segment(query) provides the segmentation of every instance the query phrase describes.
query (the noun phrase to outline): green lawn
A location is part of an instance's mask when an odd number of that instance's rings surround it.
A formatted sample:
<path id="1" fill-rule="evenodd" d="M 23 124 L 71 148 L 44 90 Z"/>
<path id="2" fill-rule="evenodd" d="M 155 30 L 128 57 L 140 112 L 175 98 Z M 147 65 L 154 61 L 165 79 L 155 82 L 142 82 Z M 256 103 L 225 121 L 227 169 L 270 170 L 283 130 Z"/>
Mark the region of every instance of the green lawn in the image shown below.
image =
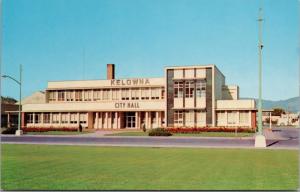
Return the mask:
<path id="1" fill-rule="evenodd" d="M 298 188 L 298 151 L 294 150 L 217 149 L 174 148 L 112 147 L 72 146 L 22 145 L 2 144 L 2 189 L 7 190 L 96 190 L 134 190 L 164 190 L 179 189 L 201 190 L 233 189 L 238 190 L 247 189 L 292 190 Z"/>
<path id="2" fill-rule="evenodd" d="M 81 132 L 75 131 L 49 131 L 45 132 L 26 132 L 27 135 L 76 135 L 90 133 L 92 132 L 86 131 Z"/>
<path id="3" fill-rule="evenodd" d="M 184 136 L 201 137 L 249 137 L 253 136 L 254 133 L 237 133 L 237 136 L 235 133 L 225 132 L 201 132 L 203 133 L 191 134 L 193 133 L 188 134 L 184 134 L 178 133 L 172 135 L 175 136 Z M 110 134 L 106 134 L 106 136 L 148 136 L 148 133 L 143 132 L 139 131 L 133 131 L 131 132 L 122 132 Z"/>

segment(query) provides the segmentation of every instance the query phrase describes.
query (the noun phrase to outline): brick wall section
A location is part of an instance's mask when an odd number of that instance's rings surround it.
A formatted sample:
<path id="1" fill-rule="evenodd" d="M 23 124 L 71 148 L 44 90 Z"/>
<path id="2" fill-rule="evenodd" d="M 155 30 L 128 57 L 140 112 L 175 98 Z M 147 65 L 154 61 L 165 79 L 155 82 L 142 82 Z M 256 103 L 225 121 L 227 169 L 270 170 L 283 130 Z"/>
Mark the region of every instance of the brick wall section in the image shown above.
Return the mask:
<path id="1" fill-rule="evenodd" d="M 257 125 L 256 124 L 256 113 L 257 112 L 253 111 L 251 113 L 251 126 L 254 130 L 255 129 Z"/>
<path id="2" fill-rule="evenodd" d="M 21 127 L 25 127 L 26 125 L 25 118 L 25 114 L 23 111 L 21 114 Z"/>
<path id="3" fill-rule="evenodd" d="M 113 64 L 107 64 L 107 78 L 108 80 L 115 79 L 115 65 Z"/>
<path id="4" fill-rule="evenodd" d="M 88 129 L 93 129 L 93 112 L 88 112 Z"/>

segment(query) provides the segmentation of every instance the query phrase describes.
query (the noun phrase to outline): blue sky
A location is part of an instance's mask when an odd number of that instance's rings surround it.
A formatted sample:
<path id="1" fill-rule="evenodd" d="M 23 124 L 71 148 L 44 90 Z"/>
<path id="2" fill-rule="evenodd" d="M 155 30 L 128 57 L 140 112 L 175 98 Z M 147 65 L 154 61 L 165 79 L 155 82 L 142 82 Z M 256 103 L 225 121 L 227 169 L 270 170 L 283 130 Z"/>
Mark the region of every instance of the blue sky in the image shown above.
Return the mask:
<path id="1" fill-rule="evenodd" d="M 139 77 L 160 77 L 164 75 L 163 71 L 164 66 L 177 65 L 216 64 L 226 77 L 226 83 L 240 85 L 240 97 L 258 97 L 258 54 L 257 50 L 258 34 L 257 18 L 260 1 L 256 0 L 3 0 L 3 39 L 2 74 L 8 74 L 17 78 L 19 64 L 23 64 L 24 74 L 23 96 L 27 96 L 36 91 L 46 89 L 48 81 L 61 80 L 106 79 L 106 63 L 116 63 L 116 78 Z M 264 18 L 263 39 L 264 43 L 263 56 L 263 99 L 278 100 L 298 96 L 299 77 L 299 0 L 264 0 Z M 18 98 L 18 86 L 13 82 L 2 78 L 2 95 Z"/>

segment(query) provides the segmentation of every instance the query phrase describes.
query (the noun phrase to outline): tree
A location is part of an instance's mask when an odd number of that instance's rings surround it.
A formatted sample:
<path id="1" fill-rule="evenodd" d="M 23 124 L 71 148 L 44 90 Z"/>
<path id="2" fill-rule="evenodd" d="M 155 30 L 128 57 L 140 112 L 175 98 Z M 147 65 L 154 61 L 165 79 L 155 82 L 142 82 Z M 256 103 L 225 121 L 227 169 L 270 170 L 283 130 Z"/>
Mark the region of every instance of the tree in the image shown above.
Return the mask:
<path id="1" fill-rule="evenodd" d="M 1 102 L 7 104 L 14 104 L 18 101 L 16 99 L 9 97 L 5 97 L 1 96 Z"/>
<path id="2" fill-rule="evenodd" d="M 281 108 L 274 108 L 272 114 L 272 116 L 281 116 L 281 114 L 285 114 L 285 110 Z"/>

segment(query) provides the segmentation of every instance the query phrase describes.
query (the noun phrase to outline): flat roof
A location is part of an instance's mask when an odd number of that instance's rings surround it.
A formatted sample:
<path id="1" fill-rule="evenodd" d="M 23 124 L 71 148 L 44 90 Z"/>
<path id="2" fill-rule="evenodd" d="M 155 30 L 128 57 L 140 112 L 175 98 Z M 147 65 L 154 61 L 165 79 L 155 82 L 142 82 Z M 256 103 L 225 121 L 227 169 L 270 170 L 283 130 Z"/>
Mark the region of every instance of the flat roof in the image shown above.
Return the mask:
<path id="1" fill-rule="evenodd" d="M 170 69 L 178 69 L 193 68 L 215 68 L 224 78 L 225 76 L 218 68 L 215 64 L 196 64 L 194 65 L 189 65 L 173 66 L 167 66 L 166 65 L 165 70 Z"/>

